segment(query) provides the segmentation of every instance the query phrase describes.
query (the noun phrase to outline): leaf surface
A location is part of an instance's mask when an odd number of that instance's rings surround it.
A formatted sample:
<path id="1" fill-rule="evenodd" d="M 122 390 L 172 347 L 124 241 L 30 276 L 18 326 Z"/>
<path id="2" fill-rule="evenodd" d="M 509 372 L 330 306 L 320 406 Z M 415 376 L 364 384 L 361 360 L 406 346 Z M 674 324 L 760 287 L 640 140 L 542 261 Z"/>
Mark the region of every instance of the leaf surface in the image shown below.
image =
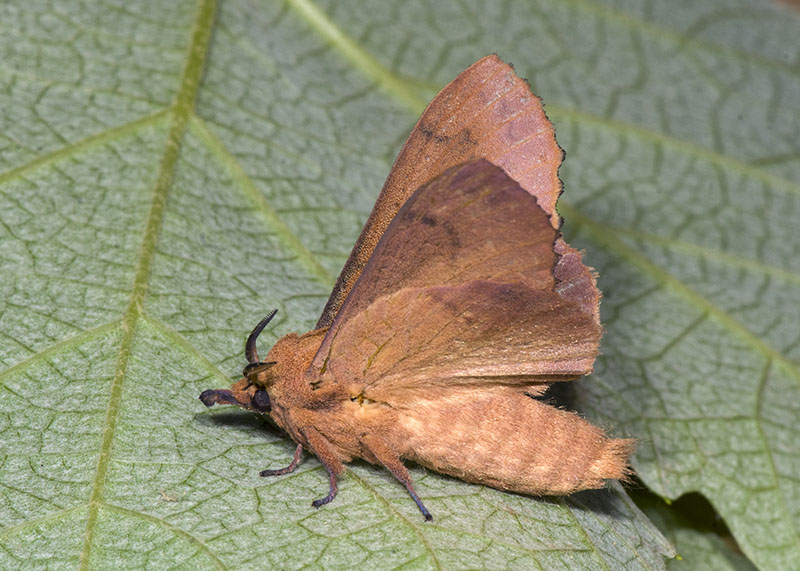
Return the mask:
<path id="1" fill-rule="evenodd" d="M 295 475 L 264 481 L 256 472 L 288 463 L 293 446 L 287 438 L 250 414 L 204 410 L 196 397 L 202 389 L 225 386 L 242 368 L 242 343 L 251 326 L 271 307 L 282 310 L 267 338 L 312 327 L 400 145 L 428 98 L 466 66 L 491 51 L 512 62 L 544 102 L 568 157 L 561 171 L 566 190 L 560 205 L 568 238 L 599 271 L 606 331 L 595 375 L 575 386 L 579 407 L 620 434 L 641 439 L 634 466 L 646 485 L 667 498 L 698 490 L 714 504 L 748 557 L 761 568 L 783 568 L 800 558 L 800 380 L 799 175 L 797 14 L 774 3 L 537 2 L 517 3 L 294 1 L 261 2 L 4 3 L 0 12 L 0 567 L 152 567 L 221 568 L 285 566 L 452 568 L 502 565 L 526 568 L 661 568 L 669 546 L 619 487 L 558 500 L 541 500 L 502 493 L 416 470 L 417 489 L 437 519 L 426 526 L 403 490 L 386 472 L 356 463 L 334 504 L 317 511 L 309 503 L 327 488 L 319 463 L 309 457 Z"/>

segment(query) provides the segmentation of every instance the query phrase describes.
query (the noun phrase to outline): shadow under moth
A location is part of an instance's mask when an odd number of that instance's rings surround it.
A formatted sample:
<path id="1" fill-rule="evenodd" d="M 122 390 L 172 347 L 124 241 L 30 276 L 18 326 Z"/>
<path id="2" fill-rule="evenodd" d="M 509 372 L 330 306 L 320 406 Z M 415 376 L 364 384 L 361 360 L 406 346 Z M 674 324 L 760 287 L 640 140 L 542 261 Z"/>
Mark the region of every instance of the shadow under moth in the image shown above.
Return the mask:
<path id="1" fill-rule="evenodd" d="M 573 380 L 591 372 L 602 332 L 598 309 L 600 295 L 593 270 L 582 263 L 581 254 L 563 241 L 555 205 L 562 188 L 557 173 L 563 155 L 540 101 L 506 63 L 491 54 L 466 69 L 431 101 L 404 145 L 313 332 L 282 336 L 262 362 L 255 341 L 275 312 L 260 322 L 247 340 L 244 376 L 229 389 L 204 391 L 199 397 L 205 405 L 230 404 L 269 415 L 297 444 L 292 462 L 282 469 L 261 471 L 262 476 L 286 474 L 297 468 L 304 449 L 316 455 L 329 475 L 329 495 L 312 503 L 316 508 L 333 500 L 345 464 L 359 458 L 385 467 L 403 484 L 427 520 L 432 517 L 416 493 L 403 459 L 464 480 L 522 494 L 560 495 L 603 486 L 605 480 L 625 477 L 633 440 L 611 438 L 578 415 L 535 400 L 552 382 Z"/>

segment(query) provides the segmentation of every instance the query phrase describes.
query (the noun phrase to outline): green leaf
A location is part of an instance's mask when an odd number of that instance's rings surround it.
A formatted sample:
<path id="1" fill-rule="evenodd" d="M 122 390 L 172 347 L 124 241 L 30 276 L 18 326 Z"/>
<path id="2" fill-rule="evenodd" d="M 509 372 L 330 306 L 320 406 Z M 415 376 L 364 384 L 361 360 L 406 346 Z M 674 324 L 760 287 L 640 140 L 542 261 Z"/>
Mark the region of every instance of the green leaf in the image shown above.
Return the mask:
<path id="1" fill-rule="evenodd" d="M 607 331 L 596 374 L 575 386 L 579 406 L 617 432 L 641 439 L 634 466 L 646 485 L 667 498 L 698 490 L 712 501 L 747 556 L 760 568 L 788 568 L 800 558 L 800 375 L 798 247 L 800 209 L 797 14 L 777 4 L 727 1 L 694 3 L 586 2 L 251 2 L 4 3 L 0 8 L 0 561 L 0 567 L 165 568 L 301 567 L 387 567 L 660 568 L 671 549 L 619 488 L 547 501 L 508 494 L 415 470 L 416 487 L 437 519 L 426 525 L 402 488 L 386 472 L 356 462 L 334 504 L 315 511 L 309 502 L 326 491 L 324 472 L 311 457 L 292 475 L 265 481 L 256 472 L 288 463 L 293 447 L 288 438 L 250 414 L 203 409 L 196 397 L 205 388 L 226 386 L 242 368 L 242 339 L 268 308 L 281 309 L 272 337 L 312 327 L 396 153 L 427 99 L 465 67 L 490 51 L 513 63 L 543 99 L 568 157 L 563 169 L 565 233 L 600 271 Z"/>

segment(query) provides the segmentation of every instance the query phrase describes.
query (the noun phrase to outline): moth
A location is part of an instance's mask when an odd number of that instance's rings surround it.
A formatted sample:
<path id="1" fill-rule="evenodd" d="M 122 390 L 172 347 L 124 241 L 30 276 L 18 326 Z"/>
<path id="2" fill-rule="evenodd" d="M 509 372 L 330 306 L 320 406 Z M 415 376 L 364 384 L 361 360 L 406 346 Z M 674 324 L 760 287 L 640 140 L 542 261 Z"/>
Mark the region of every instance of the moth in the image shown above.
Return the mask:
<path id="1" fill-rule="evenodd" d="M 287 474 L 298 466 L 304 450 L 314 453 L 329 474 L 329 493 L 311 504 L 318 508 L 334 499 L 345 464 L 359 458 L 385 467 L 404 485 L 427 521 L 432 516 L 417 494 L 404 461 L 411 461 L 441 473 L 503 490 L 532 495 L 560 495 L 603 486 L 605 480 L 626 477 L 633 439 L 614 439 L 574 413 L 553 407 L 537 399 L 554 382 L 573 380 L 591 372 L 602 333 L 598 310 L 600 296 L 593 271 L 559 234 L 561 220 L 554 208 L 562 187 L 557 174 L 563 155 L 540 101 L 506 63 L 491 54 L 465 70 L 431 101 L 404 145 L 314 330 L 302 335 L 291 333 L 279 339 L 262 362 L 255 340 L 277 312 L 273 311 L 254 328 L 246 343 L 244 377 L 228 389 L 205 390 L 199 397 L 205 405 L 231 404 L 267 415 L 297 443 L 292 461 L 285 468 L 262 471 L 261 476 Z"/>

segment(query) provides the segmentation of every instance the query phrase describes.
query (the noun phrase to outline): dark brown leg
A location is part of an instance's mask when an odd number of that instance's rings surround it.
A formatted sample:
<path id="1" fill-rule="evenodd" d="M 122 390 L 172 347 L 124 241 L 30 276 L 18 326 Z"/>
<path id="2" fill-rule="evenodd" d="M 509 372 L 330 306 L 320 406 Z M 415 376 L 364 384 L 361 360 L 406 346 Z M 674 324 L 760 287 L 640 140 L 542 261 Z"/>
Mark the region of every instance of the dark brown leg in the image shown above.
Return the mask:
<path id="1" fill-rule="evenodd" d="M 335 498 L 338 490 L 338 477 L 344 470 L 344 466 L 333 451 L 330 444 L 316 429 L 309 427 L 302 430 L 307 440 L 308 446 L 311 450 L 324 466 L 329 476 L 329 492 L 327 496 L 312 502 L 312 506 L 317 508 L 330 502 Z"/>
<path id="2" fill-rule="evenodd" d="M 338 492 L 338 483 L 336 474 L 330 470 L 325 466 L 328 471 L 329 481 L 329 491 L 328 495 L 323 498 L 318 499 L 313 501 L 312 504 L 313 507 L 318 508 L 330 502 L 334 499 Z"/>
<path id="3" fill-rule="evenodd" d="M 361 436 L 360 440 L 378 461 L 394 475 L 405 487 L 423 515 L 426 521 L 432 521 L 432 516 L 414 490 L 411 476 L 399 457 L 381 438 L 373 435 L 366 434 Z"/>
<path id="4" fill-rule="evenodd" d="M 294 471 L 298 465 L 302 457 L 303 448 L 302 444 L 298 444 L 294 453 L 293 459 L 289 465 L 283 468 L 271 470 L 270 469 L 261 471 L 259 475 L 263 477 L 283 475 Z"/>

